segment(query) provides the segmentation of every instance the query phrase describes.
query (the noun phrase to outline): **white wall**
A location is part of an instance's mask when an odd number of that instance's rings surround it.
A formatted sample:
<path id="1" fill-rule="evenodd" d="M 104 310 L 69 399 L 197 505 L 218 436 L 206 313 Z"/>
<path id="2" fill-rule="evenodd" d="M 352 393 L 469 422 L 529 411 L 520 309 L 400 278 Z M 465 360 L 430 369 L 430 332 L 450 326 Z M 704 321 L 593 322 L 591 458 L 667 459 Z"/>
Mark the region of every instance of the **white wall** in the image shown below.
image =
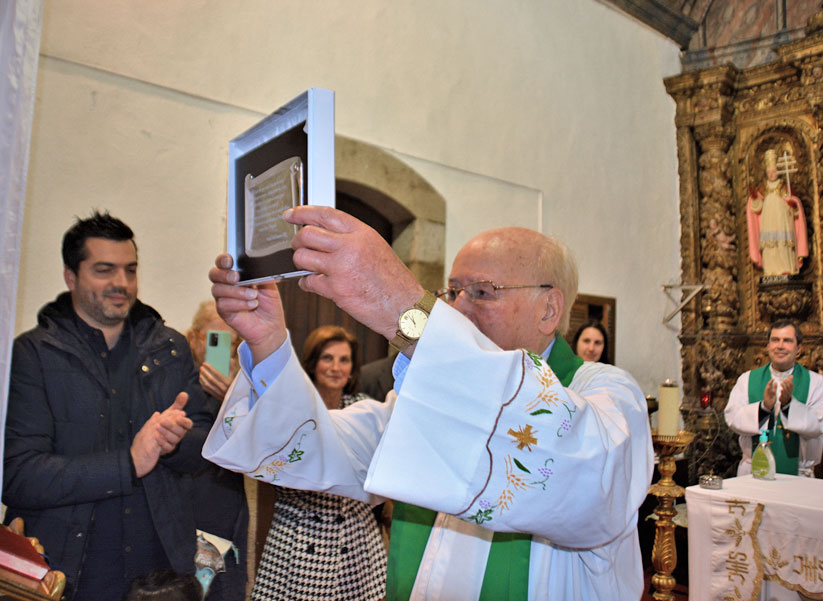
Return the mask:
<path id="1" fill-rule="evenodd" d="M 337 133 L 385 148 L 420 171 L 447 199 L 447 262 L 467 238 L 487 226 L 514 222 L 561 235 L 574 250 L 580 264 L 582 292 L 617 297 L 617 362 L 634 373 L 648 394 L 666 377 L 679 375 L 679 348 L 674 331 L 659 324 L 667 303 L 659 285 L 679 277 L 679 226 L 673 102 L 665 93 L 661 78 L 679 72 L 679 52 L 672 42 L 595 0 L 407 0 L 387 1 L 177 0 L 171 2 L 72 0 L 46 2 L 24 234 L 16 331 L 30 328 L 39 307 L 63 289 L 58 243 L 75 215 L 86 216 L 92 207 L 107 208 L 135 228 L 140 251 L 141 299 L 155 306 L 173 326 L 184 330 L 197 303 L 209 294 L 205 273 L 223 241 L 227 140 L 309 86 L 335 89 Z"/>

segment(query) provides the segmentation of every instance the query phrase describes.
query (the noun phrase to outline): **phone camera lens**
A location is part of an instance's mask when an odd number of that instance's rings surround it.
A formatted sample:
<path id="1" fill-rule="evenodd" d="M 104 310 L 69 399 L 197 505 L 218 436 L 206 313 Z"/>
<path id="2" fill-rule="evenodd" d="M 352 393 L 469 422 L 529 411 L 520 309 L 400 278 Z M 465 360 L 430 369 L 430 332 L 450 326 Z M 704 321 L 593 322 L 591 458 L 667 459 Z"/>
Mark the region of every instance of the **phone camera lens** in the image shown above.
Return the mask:
<path id="1" fill-rule="evenodd" d="M 213 333 L 212 333 L 209 338 L 209 346 L 217 346 L 218 344 L 218 338 L 217 334 Z"/>

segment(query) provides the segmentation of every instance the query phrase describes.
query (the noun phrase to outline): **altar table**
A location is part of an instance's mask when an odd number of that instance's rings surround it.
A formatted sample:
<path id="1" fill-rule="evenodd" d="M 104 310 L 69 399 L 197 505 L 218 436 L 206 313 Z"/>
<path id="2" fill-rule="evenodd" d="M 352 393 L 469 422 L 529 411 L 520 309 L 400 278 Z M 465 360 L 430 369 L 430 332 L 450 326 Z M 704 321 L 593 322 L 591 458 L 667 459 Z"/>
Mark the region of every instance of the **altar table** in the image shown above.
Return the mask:
<path id="1" fill-rule="evenodd" d="M 723 489 L 715 490 L 691 486 L 686 489 L 688 519 L 689 597 L 696 601 L 725 600 L 755 601 L 759 599 L 803 599 L 794 590 L 809 598 L 823 600 L 823 480 L 778 474 L 775 481 L 756 480 L 751 475 L 723 480 Z"/>

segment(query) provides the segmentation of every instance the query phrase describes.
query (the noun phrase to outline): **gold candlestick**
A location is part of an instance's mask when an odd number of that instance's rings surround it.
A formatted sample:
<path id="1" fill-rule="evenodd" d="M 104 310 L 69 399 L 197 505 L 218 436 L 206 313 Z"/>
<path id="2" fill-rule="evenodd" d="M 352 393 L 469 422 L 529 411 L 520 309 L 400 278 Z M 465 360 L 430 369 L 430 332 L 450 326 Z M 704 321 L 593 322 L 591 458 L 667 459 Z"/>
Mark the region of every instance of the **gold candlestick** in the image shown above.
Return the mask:
<path id="1" fill-rule="evenodd" d="M 652 562 L 656 572 L 651 578 L 654 589 L 653 598 L 659 601 L 674 601 L 672 590 L 676 582 L 672 574 L 676 566 L 677 558 L 675 543 L 673 517 L 677 514 L 673 504 L 676 498 L 684 496 L 686 489 L 674 483 L 672 476 L 676 472 L 675 455 L 682 452 L 693 441 L 695 434 L 681 430 L 674 436 L 665 436 L 652 432 L 653 445 L 659 457 L 658 469 L 661 476 L 658 482 L 650 486 L 649 493 L 657 497 L 659 502 L 655 510 L 657 518 L 654 543 L 652 553 Z"/>

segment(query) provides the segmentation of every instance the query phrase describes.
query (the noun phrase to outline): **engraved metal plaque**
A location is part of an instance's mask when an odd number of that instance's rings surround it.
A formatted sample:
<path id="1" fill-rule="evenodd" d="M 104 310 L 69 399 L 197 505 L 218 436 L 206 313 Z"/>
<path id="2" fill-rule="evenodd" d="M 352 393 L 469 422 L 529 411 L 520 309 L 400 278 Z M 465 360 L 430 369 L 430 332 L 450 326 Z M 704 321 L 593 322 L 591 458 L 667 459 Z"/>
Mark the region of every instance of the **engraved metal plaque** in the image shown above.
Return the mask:
<path id="1" fill-rule="evenodd" d="M 303 204 L 303 164 L 300 157 L 291 157 L 281 162 L 255 177 L 247 173 L 245 180 L 245 252 L 250 257 L 260 257 L 288 249 L 297 228 L 283 219 L 282 214 L 286 209 Z"/>

